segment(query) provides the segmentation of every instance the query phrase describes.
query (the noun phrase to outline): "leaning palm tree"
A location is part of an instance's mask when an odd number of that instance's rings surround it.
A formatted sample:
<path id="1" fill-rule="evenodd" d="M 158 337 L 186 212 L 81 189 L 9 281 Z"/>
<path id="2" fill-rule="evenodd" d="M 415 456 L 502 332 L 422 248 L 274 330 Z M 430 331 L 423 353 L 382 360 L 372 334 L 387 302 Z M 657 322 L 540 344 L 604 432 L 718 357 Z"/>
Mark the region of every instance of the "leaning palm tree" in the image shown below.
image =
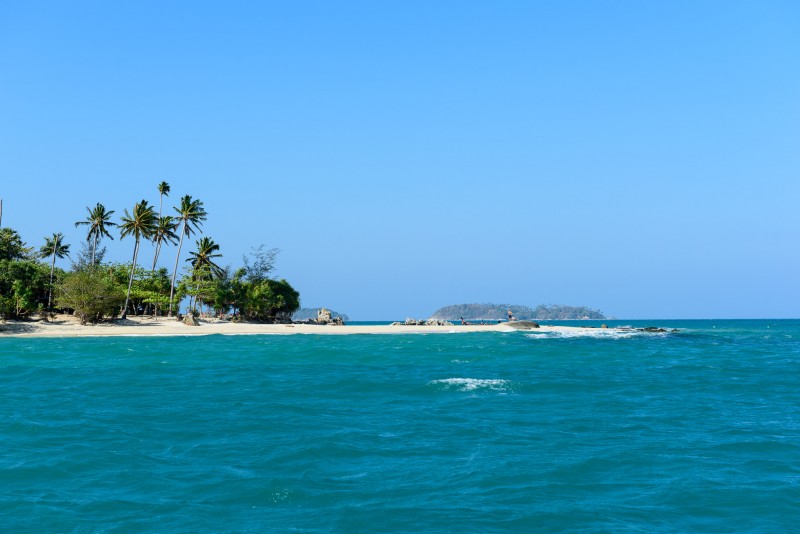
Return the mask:
<path id="1" fill-rule="evenodd" d="M 177 226 L 181 226 L 179 246 L 176 256 L 175 266 L 172 277 L 170 295 L 169 314 L 171 317 L 173 310 L 173 304 L 175 288 L 175 284 L 182 244 L 185 236 L 190 235 L 201 226 L 203 221 L 207 218 L 207 214 L 200 200 L 192 200 L 192 196 L 186 195 L 181 198 L 180 207 L 174 208 L 178 215 L 175 219 L 177 220 Z"/>
<path id="2" fill-rule="evenodd" d="M 155 246 L 155 253 L 153 262 L 152 271 L 154 272 L 161 248 L 164 242 L 167 242 L 173 244 L 177 244 L 178 240 L 177 234 L 175 233 L 176 225 L 175 219 L 171 216 L 158 217 L 157 227 L 153 237 L 153 242 Z"/>
<path id="3" fill-rule="evenodd" d="M 163 203 L 163 197 L 169 195 L 170 189 L 170 185 L 165 181 L 163 181 L 157 186 L 160 196 L 159 219 L 162 215 Z"/>
<path id="4" fill-rule="evenodd" d="M 83 225 L 89 226 L 89 230 L 87 234 L 87 241 L 92 241 L 92 253 L 91 260 L 93 266 L 95 263 L 95 257 L 98 241 L 104 237 L 108 237 L 113 240 L 113 238 L 108 231 L 107 227 L 113 227 L 117 224 L 110 221 L 111 216 L 115 210 L 107 211 L 102 204 L 97 203 L 94 209 L 87 208 L 88 215 L 85 221 L 79 221 L 75 223 L 76 227 Z"/>
<path id="5" fill-rule="evenodd" d="M 141 238 L 150 239 L 157 230 L 156 215 L 152 206 L 149 205 L 145 199 L 140 202 L 135 204 L 131 215 L 126 209 L 122 218 L 121 217 L 122 224 L 120 224 L 121 238 L 131 235 L 135 236 L 135 243 L 132 263 L 126 299 L 121 314 L 122 319 L 126 318 L 134 274 L 137 262 L 137 257 Z"/>
<path id="6" fill-rule="evenodd" d="M 213 277 L 220 278 L 224 275 L 224 270 L 212 260 L 223 256 L 222 254 L 214 253 L 220 250 L 220 245 L 215 243 L 210 237 L 204 237 L 196 242 L 197 248 L 197 252 L 190 252 L 190 256 L 186 261 L 191 263 L 192 268 L 195 273 L 201 272 L 205 270 Z"/>
<path id="7" fill-rule="evenodd" d="M 54 270 L 56 258 L 63 258 L 69 255 L 69 245 L 63 244 L 64 235 L 60 233 L 55 233 L 50 237 L 45 237 L 45 244 L 40 249 L 40 253 L 42 258 L 52 257 L 50 277 L 48 299 L 48 311 L 52 310 L 52 300 L 53 286 Z"/>

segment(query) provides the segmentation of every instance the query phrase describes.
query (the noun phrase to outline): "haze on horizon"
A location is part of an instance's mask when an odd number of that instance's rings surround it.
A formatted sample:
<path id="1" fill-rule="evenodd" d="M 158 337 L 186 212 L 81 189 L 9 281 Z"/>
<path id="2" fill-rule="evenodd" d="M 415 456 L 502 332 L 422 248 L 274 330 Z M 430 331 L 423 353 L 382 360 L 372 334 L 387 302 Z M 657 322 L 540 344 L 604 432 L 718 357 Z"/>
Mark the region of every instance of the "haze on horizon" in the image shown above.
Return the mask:
<path id="1" fill-rule="evenodd" d="M 15 228 L 30 245 L 40 246 L 43 236 L 61 231 L 76 251 L 86 234 L 73 226 L 98 201 L 119 215 L 143 197 L 158 204 L 157 183 L 166 180 L 173 189 L 165 208 L 187 193 L 204 201 L 209 217 L 203 231 L 222 246 L 223 264 L 241 265 L 241 255 L 260 243 L 281 249 L 277 272 L 300 291 L 303 307 L 328 306 L 357 320 L 424 317 L 443 305 L 474 302 L 584 305 L 620 318 L 800 318 L 800 178 L 800 55 L 800 5 L 779 1 L 706 3 L 479 2 L 316 3 L 139 3 L 49 2 L 0 5 L 0 197 L 4 200 L 3 226 Z M 130 262 L 131 242 L 114 237 L 106 259 Z M 172 247 L 164 252 L 161 263 L 171 269 Z M 141 259 L 152 258 L 152 246 L 143 246 Z"/>

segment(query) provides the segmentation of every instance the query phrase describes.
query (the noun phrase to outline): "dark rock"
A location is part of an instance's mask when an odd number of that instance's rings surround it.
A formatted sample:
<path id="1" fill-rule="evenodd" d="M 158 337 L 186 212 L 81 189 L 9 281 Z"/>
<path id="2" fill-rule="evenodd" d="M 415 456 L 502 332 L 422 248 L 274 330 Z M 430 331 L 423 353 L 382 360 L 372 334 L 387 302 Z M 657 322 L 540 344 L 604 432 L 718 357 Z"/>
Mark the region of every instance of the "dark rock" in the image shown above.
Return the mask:
<path id="1" fill-rule="evenodd" d="M 522 320 L 520 321 L 510 321 L 505 324 L 511 327 L 520 330 L 528 330 L 533 329 L 540 328 L 539 324 L 533 321 Z"/>

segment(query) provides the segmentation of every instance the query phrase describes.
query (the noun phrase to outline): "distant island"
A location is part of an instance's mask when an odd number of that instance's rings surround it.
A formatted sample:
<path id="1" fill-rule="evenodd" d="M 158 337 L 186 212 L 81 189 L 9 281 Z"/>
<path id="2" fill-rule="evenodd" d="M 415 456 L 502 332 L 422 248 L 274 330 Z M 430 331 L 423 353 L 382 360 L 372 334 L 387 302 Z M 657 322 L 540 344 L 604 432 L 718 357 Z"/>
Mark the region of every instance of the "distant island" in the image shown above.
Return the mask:
<path id="1" fill-rule="evenodd" d="M 568 320 L 591 319 L 606 319 L 603 313 L 583 306 L 547 305 L 540 305 L 533 308 L 522 305 L 496 304 L 460 304 L 442 307 L 430 316 L 435 319 L 454 321 L 463 318 L 469 321 L 489 320 L 494 321 L 508 318 L 508 310 L 510 309 L 517 320 Z"/>
<path id="2" fill-rule="evenodd" d="M 321 308 L 299 308 L 292 316 L 292 321 L 298 321 L 317 320 L 318 313 Z M 330 309 L 328 309 L 332 317 L 341 317 L 343 321 L 348 322 L 349 318 L 346 314 L 340 313 Z"/>

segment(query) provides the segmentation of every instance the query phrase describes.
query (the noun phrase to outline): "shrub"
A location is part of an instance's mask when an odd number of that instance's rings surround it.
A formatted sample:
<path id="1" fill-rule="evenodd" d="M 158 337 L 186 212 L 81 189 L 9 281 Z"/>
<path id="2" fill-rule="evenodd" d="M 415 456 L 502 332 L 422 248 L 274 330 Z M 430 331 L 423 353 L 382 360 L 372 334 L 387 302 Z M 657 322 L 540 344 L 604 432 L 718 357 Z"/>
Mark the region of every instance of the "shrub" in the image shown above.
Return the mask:
<path id="1" fill-rule="evenodd" d="M 97 267 L 74 272 L 69 274 L 57 288 L 56 301 L 58 307 L 72 309 L 83 325 L 89 322 L 93 323 L 104 319 L 116 317 L 125 299 L 125 288 L 114 281 L 112 277 L 107 270 Z"/>

